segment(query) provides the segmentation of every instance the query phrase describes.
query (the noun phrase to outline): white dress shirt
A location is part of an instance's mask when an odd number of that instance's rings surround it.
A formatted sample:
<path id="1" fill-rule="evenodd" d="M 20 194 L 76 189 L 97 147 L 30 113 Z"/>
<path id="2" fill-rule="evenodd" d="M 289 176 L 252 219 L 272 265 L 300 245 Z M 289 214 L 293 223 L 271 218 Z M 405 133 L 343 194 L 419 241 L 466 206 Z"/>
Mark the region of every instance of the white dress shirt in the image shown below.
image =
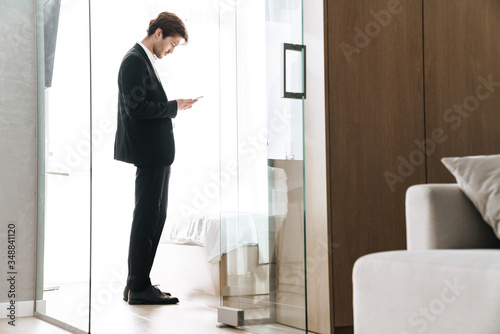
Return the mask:
<path id="1" fill-rule="evenodd" d="M 138 43 L 145 51 L 154 69 L 155 73 L 157 77 L 161 84 L 161 81 L 155 65 L 156 57 L 156 56 L 152 54 L 150 50 L 141 42 L 138 42 Z M 172 127 L 175 128 L 175 125 L 172 119 Z"/>
<path id="2" fill-rule="evenodd" d="M 158 79 L 159 80 L 161 81 L 155 65 L 156 57 L 156 56 L 152 54 L 150 50 L 141 42 L 138 42 L 139 45 L 143 48 L 147 55 L 152 65 L 156 75 Z"/>

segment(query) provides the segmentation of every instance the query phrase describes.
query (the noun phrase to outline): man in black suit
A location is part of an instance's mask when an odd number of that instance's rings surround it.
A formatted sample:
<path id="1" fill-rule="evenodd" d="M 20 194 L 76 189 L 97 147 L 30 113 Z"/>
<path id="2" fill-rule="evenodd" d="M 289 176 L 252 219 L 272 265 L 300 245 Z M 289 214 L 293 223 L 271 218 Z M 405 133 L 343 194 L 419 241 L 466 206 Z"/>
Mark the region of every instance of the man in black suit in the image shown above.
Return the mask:
<path id="1" fill-rule="evenodd" d="M 117 131 L 115 141 L 114 159 L 134 164 L 137 168 L 135 186 L 135 204 L 130 239 L 128 263 L 128 276 L 123 298 L 131 304 L 178 304 L 178 299 L 152 285 L 149 276 L 166 218 L 170 166 L 174 160 L 175 148 L 171 119 L 177 115 L 178 110 L 190 109 L 196 101 L 189 99 L 168 100 L 155 67 L 155 60 L 172 53 L 183 40 L 187 44 L 188 36 L 184 23 L 174 14 L 162 11 L 158 17 L 150 22 L 146 37 L 130 49 L 122 60 L 118 77 L 119 94 Z"/>

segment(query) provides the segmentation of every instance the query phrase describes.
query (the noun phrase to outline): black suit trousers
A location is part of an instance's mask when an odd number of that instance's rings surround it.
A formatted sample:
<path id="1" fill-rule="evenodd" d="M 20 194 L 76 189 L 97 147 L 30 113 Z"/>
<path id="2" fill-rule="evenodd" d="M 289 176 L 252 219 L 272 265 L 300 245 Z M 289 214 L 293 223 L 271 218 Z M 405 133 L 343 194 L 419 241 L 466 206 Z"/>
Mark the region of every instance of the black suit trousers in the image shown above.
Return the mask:
<path id="1" fill-rule="evenodd" d="M 168 189 L 170 173 L 170 166 L 137 166 L 135 186 L 135 206 L 130 238 L 128 262 L 128 271 L 127 286 L 134 291 L 141 291 L 151 284 L 150 275 L 161 234 L 165 223 L 168 199 Z"/>

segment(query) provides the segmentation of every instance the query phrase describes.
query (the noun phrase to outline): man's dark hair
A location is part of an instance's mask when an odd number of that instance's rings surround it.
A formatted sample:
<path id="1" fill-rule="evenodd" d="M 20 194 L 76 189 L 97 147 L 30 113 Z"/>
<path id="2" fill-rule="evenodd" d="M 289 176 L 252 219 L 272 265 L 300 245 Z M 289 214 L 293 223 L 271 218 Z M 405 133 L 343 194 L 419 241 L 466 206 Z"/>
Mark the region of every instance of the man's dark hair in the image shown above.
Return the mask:
<path id="1" fill-rule="evenodd" d="M 148 37 L 154 34 L 159 27 L 162 30 L 163 38 L 170 37 L 180 36 L 184 39 L 186 44 L 188 41 L 188 34 L 185 26 L 181 19 L 176 15 L 172 13 L 166 12 L 161 12 L 156 19 L 150 21 L 149 26 L 147 30 Z"/>

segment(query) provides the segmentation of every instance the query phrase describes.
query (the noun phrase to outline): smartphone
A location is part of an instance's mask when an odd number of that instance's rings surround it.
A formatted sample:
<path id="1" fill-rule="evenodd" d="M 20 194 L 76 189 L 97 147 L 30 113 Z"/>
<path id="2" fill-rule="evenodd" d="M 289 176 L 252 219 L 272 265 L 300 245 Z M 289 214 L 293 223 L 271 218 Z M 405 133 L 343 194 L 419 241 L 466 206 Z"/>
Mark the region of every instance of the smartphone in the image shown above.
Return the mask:
<path id="1" fill-rule="evenodd" d="M 192 100 L 195 101 L 196 101 L 204 97 L 205 96 L 200 96 L 194 99 Z"/>

